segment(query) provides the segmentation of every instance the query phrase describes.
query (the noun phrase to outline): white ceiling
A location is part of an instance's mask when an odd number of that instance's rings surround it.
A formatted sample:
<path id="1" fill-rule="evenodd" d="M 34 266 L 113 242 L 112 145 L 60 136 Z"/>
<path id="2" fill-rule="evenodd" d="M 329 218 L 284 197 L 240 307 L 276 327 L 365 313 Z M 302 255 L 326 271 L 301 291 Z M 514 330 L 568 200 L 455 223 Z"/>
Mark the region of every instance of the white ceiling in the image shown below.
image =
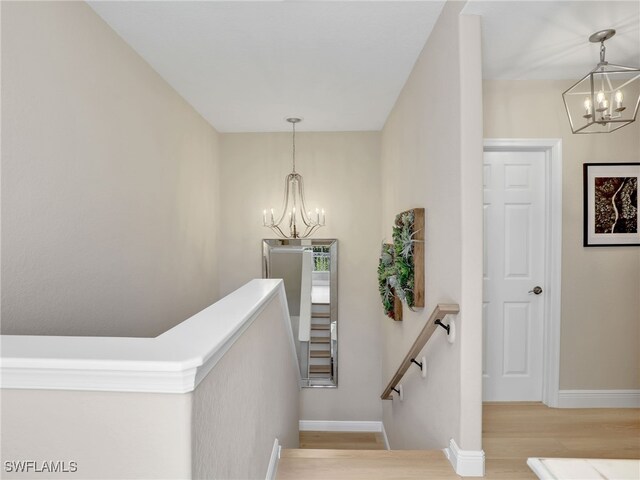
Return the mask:
<path id="1" fill-rule="evenodd" d="M 600 45 L 588 42 L 588 36 L 597 31 L 610 28 L 616 29 L 616 35 L 606 42 L 607 52 L 607 62 L 640 67 L 640 0 L 616 1 L 610 0 L 590 1 L 493 1 L 469 0 L 462 13 L 482 15 L 483 49 L 483 77 L 489 79 L 577 79 L 585 75 L 598 63 Z"/>
<path id="2" fill-rule="evenodd" d="M 287 117 L 300 116 L 305 119 L 297 129 L 320 131 L 381 130 L 443 6 L 444 1 L 400 2 L 246 2 L 238 1 L 216 2 L 139 2 L 93 1 L 89 5 L 170 84 L 220 132 L 259 131 L 290 131 L 290 125 L 283 120 Z"/>
<path id="3" fill-rule="evenodd" d="M 90 6 L 205 118 L 220 132 L 273 131 L 290 131 L 285 117 L 301 116 L 305 119 L 298 130 L 317 131 L 349 131 L 381 129 L 422 48 L 444 4 L 443 0 L 392 1 L 198 1 L 89 1 Z M 599 46 L 586 41 L 590 33 L 607 28 L 617 28 L 618 34 L 607 42 L 607 61 L 628 65 L 640 65 L 640 1 L 488 1 L 470 0 L 462 12 L 483 16 L 483 64 L 485 78 L 522 79 L 578 79 L 597 64 Z"/>

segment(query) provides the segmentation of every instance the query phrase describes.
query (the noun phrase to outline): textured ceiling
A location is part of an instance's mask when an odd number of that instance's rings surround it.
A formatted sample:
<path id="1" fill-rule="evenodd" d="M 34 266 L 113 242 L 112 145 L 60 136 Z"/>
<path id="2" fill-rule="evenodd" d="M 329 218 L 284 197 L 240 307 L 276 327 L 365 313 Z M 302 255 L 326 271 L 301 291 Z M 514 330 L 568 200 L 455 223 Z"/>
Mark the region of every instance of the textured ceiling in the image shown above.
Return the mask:
<path id="1" fill-rule="evenodd" d="M 305 119 L 298 130 L 320 131 L 380 130 L 383 125 L 442 9 L 444 1 L 276 1 L 256 2 L 234 1 L 91 1 L 90 6 L 200 113 L 220 132 L 289 131 L 290 127 L 283 118 L 299 115 Z M 599 46 L 586 41 L 590 33 L 607 28 L 617 28 L 618 34 L 607 42 L 607 59 L 613 63 L 640 66 L 640 1 L 512 1 L 490 1 L 470 0 L 462 13 L 482 15 L 484 77 L 507 79 L 577 79 L 594 67 L 598 60 Z"/>

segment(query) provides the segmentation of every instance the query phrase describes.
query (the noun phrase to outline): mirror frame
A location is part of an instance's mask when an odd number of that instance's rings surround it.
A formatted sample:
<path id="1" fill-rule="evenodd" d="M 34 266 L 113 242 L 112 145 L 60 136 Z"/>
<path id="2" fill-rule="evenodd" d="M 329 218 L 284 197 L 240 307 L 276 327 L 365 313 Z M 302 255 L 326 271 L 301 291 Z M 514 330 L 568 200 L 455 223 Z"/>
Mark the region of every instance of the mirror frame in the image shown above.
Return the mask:
<path id="1" fill-rule="evenodd" d="M 330 279 L 330 323 L 335 322 L 336 336 L 336 342 L 335 351 L 333 351 L 333 345 L 330 344 L 332 349 L 333 368 L 333 384 L 313 384 L 313 378 L 302 378 L 301 382 L 301 386 L 307 388 L 338 388 L 338 352 L 339 340 L 338 303 L 338 239 L 262 239 L 262 274 L 263 278 L 271 278 L 269 270 L 271 251 L 275 248 L 299 248 L 319 246 L 329 247 L 329 251 L 331 260 Z"/>

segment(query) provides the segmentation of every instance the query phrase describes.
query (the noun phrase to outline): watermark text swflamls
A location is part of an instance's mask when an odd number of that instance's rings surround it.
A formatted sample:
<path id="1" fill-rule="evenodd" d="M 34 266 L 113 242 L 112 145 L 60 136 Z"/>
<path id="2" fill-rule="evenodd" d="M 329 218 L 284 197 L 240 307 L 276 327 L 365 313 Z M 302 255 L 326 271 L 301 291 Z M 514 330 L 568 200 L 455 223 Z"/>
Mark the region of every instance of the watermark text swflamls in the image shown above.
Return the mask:
<path id="1" fill-rule="evenodd" d="M 24 460 L 20 460 L 18 461 L 4 461 L 3 465 L 5 473 L 27 473 L 31 472 L 36 473 L 75 473 L 78 469 L 78 462 L 74 461 L 46 461 Z"/>

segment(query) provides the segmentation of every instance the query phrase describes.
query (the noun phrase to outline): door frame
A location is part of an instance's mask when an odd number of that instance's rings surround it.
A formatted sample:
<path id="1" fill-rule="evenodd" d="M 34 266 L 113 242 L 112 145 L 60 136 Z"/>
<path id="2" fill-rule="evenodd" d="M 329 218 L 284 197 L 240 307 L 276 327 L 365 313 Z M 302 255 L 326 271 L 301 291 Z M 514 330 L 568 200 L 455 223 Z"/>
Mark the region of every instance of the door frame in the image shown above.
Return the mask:
<path id="1" fill-rule="evenodd" d="M 545 220 L 546 225 L 545 246 L 545 291 L 543 313 L 543 381 L 542 402 L 550 407 L 558 407 L 559 401 L 560 342 L 561 326 L 561 279 L 562 251 L 562 138 L 539 139 L 485 138 L 483 152 L 502 151 L 544 152 L 546 165 L 545 181 L 546 185 L 545 198 L 546 203 Z"/>

